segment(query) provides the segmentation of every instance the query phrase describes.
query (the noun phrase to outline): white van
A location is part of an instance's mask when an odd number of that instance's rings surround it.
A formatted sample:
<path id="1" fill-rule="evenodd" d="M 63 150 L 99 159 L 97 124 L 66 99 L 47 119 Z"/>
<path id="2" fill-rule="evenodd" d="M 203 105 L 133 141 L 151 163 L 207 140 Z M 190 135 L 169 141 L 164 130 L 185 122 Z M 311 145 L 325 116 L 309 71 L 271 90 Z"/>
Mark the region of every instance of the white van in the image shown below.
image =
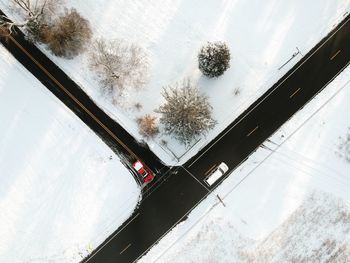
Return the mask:
<path id="1" fill-rule="evenodd" d="M 211 174 L 205 178 L 205 182 L 208 186 L 212 186 L 215 182 L 227 172 L 229 168 L 228 167 L 223 161 L 221 164 L 217 166 Z"/>

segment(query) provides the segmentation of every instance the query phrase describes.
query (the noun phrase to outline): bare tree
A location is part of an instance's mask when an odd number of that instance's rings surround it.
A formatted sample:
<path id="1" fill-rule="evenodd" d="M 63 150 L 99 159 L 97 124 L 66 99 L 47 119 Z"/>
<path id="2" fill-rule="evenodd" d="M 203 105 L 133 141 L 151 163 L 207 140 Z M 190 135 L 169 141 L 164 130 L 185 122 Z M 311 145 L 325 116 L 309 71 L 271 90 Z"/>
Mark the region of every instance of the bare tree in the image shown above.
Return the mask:
<path id="1" fill-rule="evenodd" d="M 73 8 L 69 10 L 66 8 L 63 14 L 53 21 L 52 25 L 48 26 L 45 32 L 43 37 L 44 41 L 55 55 L 64 57 L 68 58 L 72 58 L 80 53 L 85 50 L 86 45 L 91 41 L 92 33 L 89 22 L 78 13 L 76 9 Z"/>
<path id="2" fill-rule="evenodd" d="M 211 114 L 212 107 L 210 105 L 207 97 L 200 94 L 198 88 L 192 84 L 189 80 L 184 80 L 182 84 L 176 83 L 174 87 L 169 87 L 164 89 L 162 94 L 166 102 L 155 111 L 162 114 L 160 122 L 164 127 L 165 133 L 173 135 L 177 139 L 184 144 L 188 145 L 200 136 L 206 133 L 215 126 L 216 122 L 212 117 Z"/>
<path id="3" fill-rule="evenodd" d="M 159 129 L 157 123 L 157 118 L 148 114 L 147 114 L 143 116 L 144 117 L 138 119 L 137 121 L 139 129 L 139 133 L 144 137 L 147 138 L 151 138 L 155 136 L 159 133 Z"/>
<path id="4" fill-rule="evenodd" d="M 145 85 L 148 79 L 148 73 L 149 61 L 147 53 L 139 46 L 135 44 L 129 44 L 121 40 L 115 40 L 107 41 L 103 39 L 99 39 L 94 42 L 89 57 L 89 63 L 92 70 L 95 71 L 100 82 L 102 89 L 108 93 L 113 93 L 114 99 L 122 94 L 126 89 L 133 88 L 140 88 Z"/>
<path id="5" fill-rule="evenodd" d="M 12 8 L 16 10 L 17 12 L 22 18 L 20 21 L 14 20 L 15 21 L 10 20 L 7 16 L 3 15 L 0 16 L 0 26 L 2 29 L 0 33 L 3 35 L 9 35 L 13 33 L 15 27 L 22 28 L 28 31 L 30 39 L 34 41 L 40 40 L 43 28 L 47 25 L 58 9 L 63 3 L 63 0 L 11 0 Z"/>

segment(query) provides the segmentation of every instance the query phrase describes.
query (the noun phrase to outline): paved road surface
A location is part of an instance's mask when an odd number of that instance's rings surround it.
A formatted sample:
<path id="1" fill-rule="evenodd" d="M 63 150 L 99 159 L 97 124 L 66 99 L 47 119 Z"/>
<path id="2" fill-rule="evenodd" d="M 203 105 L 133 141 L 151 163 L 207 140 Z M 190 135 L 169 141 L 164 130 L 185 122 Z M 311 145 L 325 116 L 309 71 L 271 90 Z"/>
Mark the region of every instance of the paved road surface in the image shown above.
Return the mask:
<path id="1" fill-rule="evenodd" d="M 132 217 L 105 242 L 88 258 L 84 262 L 108 263 L 112 262 L 116 263 L 133 262 L 174 225 L 185 218 L 189 211 L 204 198 L 211 191 L 204 185 L 203 180 L 208 170 L 224 160 L 232 170 L 316 94 L 346 66 L 350 59 L 350 26 L 348 21 L 337 33 L 324 43 L 317 46 L 285 76 L 212 142 L 182 167 L 174 167 L 170 171 L 165 167 L 163 176 L 158 176 L 156 182 L 146 189 L 142 204 Z M 132 159 L 141 157 L 150 167 L 160 169 L 164 167 L 154 154 L 147 149 L 138 145 L 128 133 L 101 111 L 81 89 L 53 63 L 36 48 L 24 40 L 23 36 L 19 35 L 7 42 L 3 39 L 0 40 L 3 44 L 20 62 L 42 82 L 113 149 Z"/>
<path id="2" fill-rule="evenodd" d="M 285 122 L 329 83 L 350 61 L 350 24 L 348 21 L 337 33 L 324 43 L 316 47 L 284 77 L 211 143 L 181 168 L 176 175 L 167 175 L 165 180 L 141 205 L 136 218 L 132 218 L 106 242 L 95 251 L 92 256 L 84 261 L 91 263 L 122 263 L 133 262 L 164 234 L 174 224 L 184 219 L 189 211 L 204 197 L 208 194 L 208 190 L 202 186 L 206 172 L 213 166 L 223 161 L 227 163 L 231 170 L 233 169 L 270 136 Z"/>
<path id="3" fill-rule="evenodd" d="M 79 86 L 37 48 L 25 40 L 21 32 L 17 30 L 18 34 L 12 36 L 8 39 L 0 38 L 0 42 L 12 53 L 12 55 L 52 92 L 56 96 L 83 121 L 102 139 L 116 152 L 123 155 L 127 159 L 132 161 L 141 157 L 153 170 L 165 168 L 162 162 L 148 148 L 138 144 L 130 134 L 106 114 L 83 92 Z"/>
<path id="4" fill-rule="evenodd" d="M 300 63 L 282 80 L 278 83 L 256 103 L 249 109 L 250 113 L 238 119 L 223 132 L 224 138 L 215 140 L 185 165 L 187 169 L 199 179 L 203 179 L 204 173 L 214 165 L 224 161 L 232 168 L 239 164 L 245 157 L 263 142 L 290 117 L 302 107 L 316 94 L 321 90 L 349 63 L 350 57 L 350 24 L 349 22 L 321 47 L 318 47 L 310 53 L 314 54 Z"/>

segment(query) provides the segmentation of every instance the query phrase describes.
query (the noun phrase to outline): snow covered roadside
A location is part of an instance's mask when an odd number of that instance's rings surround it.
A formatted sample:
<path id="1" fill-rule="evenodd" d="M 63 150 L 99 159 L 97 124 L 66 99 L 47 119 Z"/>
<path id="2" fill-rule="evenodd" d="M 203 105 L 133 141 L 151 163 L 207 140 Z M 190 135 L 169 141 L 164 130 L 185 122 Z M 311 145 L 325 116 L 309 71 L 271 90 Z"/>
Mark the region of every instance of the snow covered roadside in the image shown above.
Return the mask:
<path id="1" fill-rule="evenodd" d="M 303 202 L 282 225 L 278 226 L 272 233 L 265 238 L 258 241 L 243 237 L 228 217 L 217 217 L 209 216 L 205 219 L 205 223 L 197 226 L 184 241 L 183 245 L 175 247 L 167 254 L 156 262 L 176 263 L 180 261 L 185 263 L 190 262 L 221 262 L 225 263 L 238 262 L 312 262 L 349 262 L 350 258 L 350 205 L 342 200 L 331 195 L 320 192 L 316 192 L 306 198 Z"/>
<path id="2" fill-rule="evenodd" d="M 69 62 L 54 58 L 57 63 L 73 76 L 99 104 L 103 108 L 129 131 L 135 137 L 140 139 L 135 119 L 156 109 L 163 102 L 160 92 L 163 87 L 187 77 L 191 78 L 210 99 L 213 109 L 213 117 L 219 122 L 214 130 L 194 146 L 189 153 L 182 157 L 186 150 L 175 141 L 167 136 L 148 142 L 152 150 L 165 162 L 172 163 L 177 161 L 172 154 L 173 153 L 184 162 L 218 134 L 297 62 L 303 57 L 299 55 L 280 71 L 276 70 L 295 53 L 297 46 L 303 55 L 332 29 L 333 25 L 341 20 L 343 13 L 350 10 L 350 1 L 338 0 L 327 0 L 306 2 L 301 0 L 284 2 L 268 1 L 249 1 L 239 0 L 223 1 L 209 0 L 204 3 L 200 0 L 188 1 L 133 1 L 77 0 L 79 1 L 67 1 L 89 19 L 96 37 L 119 38 L 138 43 L 150 51 L 152 63 L 150 84 L 141 92 L 130 92 L 128 100 L 124 103 L 131 109 L 124 111 L 99 96 L 96 81 L 85 74 L 86 70 L 80 66 L 86 62 L 84 56 Z M 197 68 L 197 53 L 204 42 L 222 40 L 227 42 L 231 50 L 232 56 L 231 68 L 219 79 L 210 80 L 203 78 Z M 166 140 L 171 151 L 166 151 L 160 145 L 160 139 Z M 139 113 L 132 106 L 139 101 L 143 107 Z M 238 96 L 234 95 L 236 89 L 241 90 Z"/>
<path id="3" fill-rule="evenodd" d="M 0 45 L 0 204 L 0 262 L 22 263 L 27 262 L 79 262 L 84 256 L 101 243 L 126 220 L 133 211 L 139 200 L 140 190 L 137 184 L 118 158 L 93 132 L 11 56 L 4 48 Z"/>
<path id="4" fill-rule="evenodd" d="M 113 105 L 109 99 L 101 96 L 97 82 L 88 71 L 86 53 L 72 60 L 59 59 L 45 52 L 94 99 L 98 105 L 102 108 L 136 138 L 141 140 L 135 120 L 146 114 L 151 114 L 163 101 L 160 93 L 163 87 L 190 77 L 194 83 L 198 83 L 200 90 L 208 96 L 213 107 L 213 116 L 218 122 L 216 128 L 194 146 L 189 152 L 176 141 L 168 136 L 160 136 L 154 140 L 148 140 L 149 147 L 165 162 L 174 165 L 180 158 L 180 163 L 184 162 L 218 134 L 292 67 L 306 53 L 325 36 L 343 19 L 343 15 L 350 10 L 350 0 L 314 0 L 310 1 L 296 0 L 291 1 L 257 0 L 248 1 L 242 0 L 194 0 L 190 1 L 172 0 L 157 1 L 153 0 L 118 0 L 114 1 L 100 0 L 67 0 L 67 5 L 75 8 L 90 21 L 95 38 L 121 39 L 139 44 L 150 52 L 152 63 L 150 83 L 141 91 L 131 91 L 125 99 L 123 107 Z M 207 42 L 221 40 L 227 42 L 232 54 L 231 68 L 220 78 L 209 80 L 201 76 L 197 66 L 197 54 L 201 46 Z M 12 12 L 7 7 L 8 1 L 0 0 L 1 8 L 8 12 Z M 279 71 L 278 68 L 291 58 L 295 52 L 297 55 Z M 138 110 L 134 107 L 136 103 L 141 103 L 142 109 Z M 162 140 L 167 141 L 167 147 L 161 145 Z M 297 53 L 297 48 L 302 52 Z"/>
<path id="5" fill-rule="evenodd" d="M 348 119 L 350 91 L 350 66 L 322 92 L 300 111 L 276 133 L 244 163 L 239 167 L 204 201 L 190 214 L 188 219 L 176 227 L 143 257 L 139 262 L 279 262 L 283 258 L 294 259 L 300 262 L 302 258 L 307 262 L 316 257 L 325 263 L 326 259 L 350 261 L 350 163 L 346 159 L 344 143 L 350 132 L 350 123 Z M 225 206 L 217 200 L 216 193 L 223 201 Z M 350 139 L 346 144 L 349 151 Z"/>

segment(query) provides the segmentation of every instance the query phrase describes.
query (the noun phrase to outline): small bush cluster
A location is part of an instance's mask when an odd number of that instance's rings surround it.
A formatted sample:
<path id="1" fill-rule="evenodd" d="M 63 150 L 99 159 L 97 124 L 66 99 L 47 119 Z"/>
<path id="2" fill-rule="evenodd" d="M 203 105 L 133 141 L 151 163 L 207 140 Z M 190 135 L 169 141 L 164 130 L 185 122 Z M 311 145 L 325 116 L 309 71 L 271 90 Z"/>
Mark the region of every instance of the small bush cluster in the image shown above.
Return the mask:
<path id="1" fill-rule="evenodd" d="M 9 35 L 9 31 L 8 28 L 2 25 L 0 25 L 0 36 L 4 36 L 5 37 Z"/>
<path id="2" fill-rule="evenodd" d="M 157 118 L 148 114 L 147 114 L 141 118 L 137 119 L 138 126 L 139 128 L 139 132 L 143 137 L 148 138 L 152 138 L 158 134 L 159 133 L 159 129 L 157 123 Z"/>
<path id="3" fill-rule="evenodd" d="M 66 8 L 63 14 L 53 21 L 51 25 L 46 26 L 43 36 L 44 41 L 52 52 L 54 55 L 67 58 L 72 58 L 84 51 L 86 46 L 89 42 L 92 36 L 92 32 L 90 28 L 89 22 L 78 13 L 76 9 L 73 8 L 69 10 Z"/>
<path id="4" fill-rule="evenodd" d="M 0 35 L 5 36 L 14 33 L 16 27 L 24 29 L 28 40 L 34 43 L 39 42 L 46 44 L 53 54 L 67 58 L 72 58 L 84 51 L 85 47 L 90 41 L 92 34 L 90 27 L 89 22 L 78 13 L 76 9 L 65 9 L 62 13 L 58 10 L 62 7 L 63 1 L 61 0 L 12 0 L 13 9 L 23 16 L 24 22 L 12 21 L 5 16 L 1 15 L 0 18 Z"/>

